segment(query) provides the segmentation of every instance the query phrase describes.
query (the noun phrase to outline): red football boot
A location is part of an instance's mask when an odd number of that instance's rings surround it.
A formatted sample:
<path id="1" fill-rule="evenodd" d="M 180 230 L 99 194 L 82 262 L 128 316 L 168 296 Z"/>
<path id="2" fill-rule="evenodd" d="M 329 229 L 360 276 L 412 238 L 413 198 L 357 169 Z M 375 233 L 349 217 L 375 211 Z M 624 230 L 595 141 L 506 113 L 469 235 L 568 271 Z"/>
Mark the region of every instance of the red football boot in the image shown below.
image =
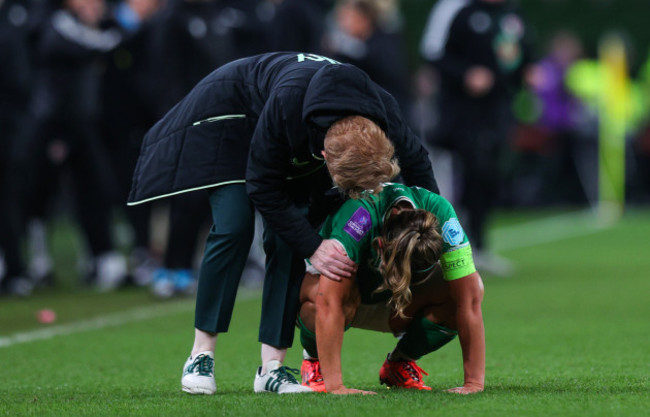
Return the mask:
<path id="1" fill-rule="evenodd" d="M 304 359 L 301 367 L 301 371 L 302 385 L 310 388 L 316 392 L 326 392 L 324 381 L 321 373 L 319 360 L 315 359 Z"/>
<path id="2" fill-rule="evenodd" d="M 413 361 L 390 361 L 386 359 L 380 371 L 380 383 L 385 384 L 389 387 L 395 387 L 411 389 L 426 390 L 431 390 L 431 387 L 424 385 L 422 378 L 422 373 L 428 376 L 428 373 L 423 370 Z"/>

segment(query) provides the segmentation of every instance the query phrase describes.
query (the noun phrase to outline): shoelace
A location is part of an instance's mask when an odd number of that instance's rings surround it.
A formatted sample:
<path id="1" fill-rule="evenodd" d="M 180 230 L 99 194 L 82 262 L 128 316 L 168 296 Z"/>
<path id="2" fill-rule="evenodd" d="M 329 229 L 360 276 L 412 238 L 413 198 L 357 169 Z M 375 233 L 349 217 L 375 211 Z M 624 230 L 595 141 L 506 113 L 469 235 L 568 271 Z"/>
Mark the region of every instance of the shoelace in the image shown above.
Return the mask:
<path id="1" fill-rule="evenodd" d="M 275 370 L 271 371 L 276 377 L 280 382 L 287 382 L 291 384 L 297 384 L 297 380 L 294 376 L 287 372 L 288 371 L 297 375 L 301 374 L 298 369 L 290 368 L 285 366 L 281 366 L 281 367 Z"/>
<path id="2" fill-rule="evenodd" d="M 410 361 L 406 361 L 408 362 L 404 362 L 404 367 L 411 377 L 415 380 L 419 382 L 421 381 L 422 377 L 421 375 L 424 374 L 428 376 L 429 374 L 421 368 L 414 362 Z"/>
<path id="3" fill-rule="evenodd" d="M 191 366 L 189 371 L 192 372 L 198 368 L 198 376 L 210 376 L 212 372 L 214 363 L 214 359 L 209 356 L 205 355 L 199 355 L 195 360 Z"/>

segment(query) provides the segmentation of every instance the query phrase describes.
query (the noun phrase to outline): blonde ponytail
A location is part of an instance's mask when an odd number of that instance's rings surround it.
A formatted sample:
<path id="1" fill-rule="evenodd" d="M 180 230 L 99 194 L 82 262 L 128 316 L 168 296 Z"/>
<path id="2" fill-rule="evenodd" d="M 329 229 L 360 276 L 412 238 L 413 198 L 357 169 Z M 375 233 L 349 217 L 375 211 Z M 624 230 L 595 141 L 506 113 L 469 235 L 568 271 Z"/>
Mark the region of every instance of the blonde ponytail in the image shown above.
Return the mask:
<path id="1" fill-rule="evenodd" d="M 390 290 L 392 294 L 389 303 L 400 317 L 405 318 L 404 310 L 412 300 L 411 287 L 414 274 L 423 275 L 422 282 L 431 276 L 442 253 L 442 238 L 437 229 L 437 219 L 433 214 L 425 210 L 417 209 L 415 210 L 404 210 L 391 216 L 384 225 L 384 238 L 377 238 L 373 243 L 374 248 L 380 255 L 381 260 L 378 268 L 383 278 L 383 282 L 375 292 Z"/>

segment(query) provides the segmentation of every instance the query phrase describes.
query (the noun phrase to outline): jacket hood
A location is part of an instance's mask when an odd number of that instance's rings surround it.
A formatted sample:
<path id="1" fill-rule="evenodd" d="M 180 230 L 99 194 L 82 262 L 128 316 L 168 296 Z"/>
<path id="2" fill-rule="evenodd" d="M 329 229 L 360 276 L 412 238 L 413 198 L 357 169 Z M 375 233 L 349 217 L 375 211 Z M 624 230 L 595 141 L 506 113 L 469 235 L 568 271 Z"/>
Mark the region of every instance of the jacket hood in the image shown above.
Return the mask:
<path id="1" fill-rule="evenodd" d="M 380 89 L 368 76 L 365 72 L 349 64 L 326 65 L 316 72 L 308 84 L 303 104 L 303 119 L 316 134 L 317 146 L 322 149 L 322 142 L 327 129 L 336 121 L 342 118 L 353 115 L 359 115 L 369 118 L 379 125 L 386 132 L 388 125 L 386 111 L 380 93 Z"/>

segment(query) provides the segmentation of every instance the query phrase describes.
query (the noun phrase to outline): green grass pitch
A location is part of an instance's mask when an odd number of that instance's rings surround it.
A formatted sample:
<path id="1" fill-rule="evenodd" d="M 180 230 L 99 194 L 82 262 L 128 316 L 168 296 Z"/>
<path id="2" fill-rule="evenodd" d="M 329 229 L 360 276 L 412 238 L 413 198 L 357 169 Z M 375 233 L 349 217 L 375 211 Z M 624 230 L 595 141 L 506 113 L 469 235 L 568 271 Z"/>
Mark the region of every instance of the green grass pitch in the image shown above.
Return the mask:
<path id="1" fill-rule="evenodd" d="M 424 381 L 435 389 L 431 392 L 388 390 L 378 384 L 378 370 L 396 341 L 389 335 L 351 329 L 346 335 L 343 351 L 344 377 L 347 386 L 377 391 L 377 396 L 285 395 L 253 394 L 253 377 L 260 360 L 257 333 L 261 298 L 257 292 L 241 292 L 229 333 L 219 336 L 216 358 L 217 395 L 191 396 L 180 392 L 180 372 L 193 338 L 193 300 L 154 301 L 144 289 L 128 288 L 109 295 L 69 288 L 40 291 L 28 300 L 0 299 L 0 415 L 16 416 L 373 416 L 650 416 L 650 212 L 629 212 L 617 226 L 580 232 L 583 225 L 577 220 L 554 223 L 560 237 L 533 241 L 530 236 L 548 234 L 551 227 L 536 215 L 502 216 L 492 237 L 503 255 L 515 262 L 516 275 L 504 279 L 483 274 L 486 289 L 484 307 L 487 343 L 486 392 L 466 398 L 442 392 L 462 383 L 462 363 L 457 340 L 418 362 L 430 374 Z M 37 323 L 36 310 L 50 308 L 57 312 L 57 321 L 49 326 Z M 285 363 L 299 369 L 301 352 L 297 340 Z M 55 248 L 64 257 L 66 248 L 74 248 L 62 232 Z"/>

